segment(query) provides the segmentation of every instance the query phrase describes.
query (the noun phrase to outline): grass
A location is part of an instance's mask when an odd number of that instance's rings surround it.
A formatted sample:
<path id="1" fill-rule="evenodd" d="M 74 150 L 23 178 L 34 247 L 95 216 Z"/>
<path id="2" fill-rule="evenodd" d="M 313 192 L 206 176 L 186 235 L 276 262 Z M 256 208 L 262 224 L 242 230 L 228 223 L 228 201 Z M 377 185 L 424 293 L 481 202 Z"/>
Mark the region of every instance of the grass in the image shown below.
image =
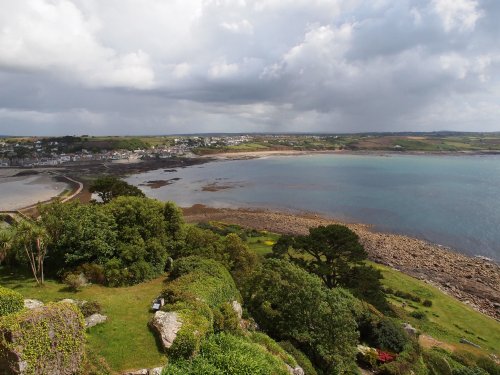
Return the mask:
<path id="1" fill-rule="evenodd" d="M 102 305 L 104 314 L 108 316 L 108 321 L 104 324 L 91 328 L 88 332 L 88 339 L 90 347 L 99 355 L 104 357 L 113 370 L 117 372 L 134 369 L 164 365 L 167 358 L 159 351 L 154 337 L 147 325 L 152 315 L 149 311 L 150 304 L 163 288 L 164 276 L 132 287 L 112 288 L 92 285 L 76 293 L 70 291 L 61 283 L 48 279 L 43 287 L 37 287 L 32 278 L 21 272 L 13 274 L 0 267 L 0 284 L 18 291 L 26 298 L 32 298 L 47 302 L 67 298 L 98 301 Z"/>
<path id="2" fill-rule="evenodd" d="M 483 353 L 492 352 L 498 355 L 500 351 L 500 323 L 474 310 L 470 307 L 443 293 L 436 288 L 428 284 L 385 266 L 372 264 L 381 271 L 384 277 L 383 282 L 385 286 L 393 289 L 411 293 L 418 296 L 423 300 L 427 299 L 432 301 L 432 307 L 425 307 L 420 303 L 405 300 L 391 295 L 388 299 L 396 308 L 401 318 L 427 334 L 439 340 L 446 342 L 459 349 L 474 351 L 472 347 L 459 343 L 460 338 L 464 338 L 481 346 Z M 424 312 L 425 319 L 415 319 L 409 315 L 415 311 Z M 402 307 L 403 302 L 407 303 L 406 308 Z"/>
<path id="3" fill-rule="evenodd" d="M 248 246 L 256 253 L 261 256 L 263 256 L 272 252 L 272 247 L 277 240 L 280 236 L 277 234 L 266 232 L 261 232 L 262 236 L 256 237 L 248 237 L 247 242 Z"/>

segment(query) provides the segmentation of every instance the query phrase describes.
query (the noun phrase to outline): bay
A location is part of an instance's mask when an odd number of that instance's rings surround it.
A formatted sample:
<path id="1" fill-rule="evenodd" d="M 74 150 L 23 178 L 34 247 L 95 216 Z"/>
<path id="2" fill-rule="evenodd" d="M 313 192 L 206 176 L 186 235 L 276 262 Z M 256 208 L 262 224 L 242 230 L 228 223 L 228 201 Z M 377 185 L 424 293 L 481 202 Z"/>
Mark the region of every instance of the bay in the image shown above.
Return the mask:
<path id="1" fill-rule="evenodd" d="M 162 200 L 171 200 L 182 206 L 189 206 L 198 203 L 214 207 L 252 207 L 278 209 L 288 209 L 321 213 L 348 222 L 356 222 L 374 225 L 377 230 L 408 235 L 446 246 L 471 255 L 481 255 L 500 261 L 500 156 L 493 156 L 369 155 L 317 154 L 294 156 L 278 156 L 247 160 L 218 161 L 171 171 L 159 170 L 137 174 L 126 178 L 128 182 L 140 187 L 148 196 Z M 159 185 L 147 184 L 148 181 L 163 181 Z"/>

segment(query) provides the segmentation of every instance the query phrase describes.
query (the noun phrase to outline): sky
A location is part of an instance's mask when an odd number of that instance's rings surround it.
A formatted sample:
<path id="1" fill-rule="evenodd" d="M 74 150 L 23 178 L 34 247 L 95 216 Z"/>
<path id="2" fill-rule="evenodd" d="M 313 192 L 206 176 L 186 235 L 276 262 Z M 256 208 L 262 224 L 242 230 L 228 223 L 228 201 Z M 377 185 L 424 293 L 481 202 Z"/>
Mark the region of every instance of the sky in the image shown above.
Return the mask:
<path id="1" fill-rule="evenodd" d="M 500 0 L 139 0 L 0 0 L 0 135 L 132 135 L 219 132 L 345 132 L 454 130 L 459 131 L 500 131 Z"/>

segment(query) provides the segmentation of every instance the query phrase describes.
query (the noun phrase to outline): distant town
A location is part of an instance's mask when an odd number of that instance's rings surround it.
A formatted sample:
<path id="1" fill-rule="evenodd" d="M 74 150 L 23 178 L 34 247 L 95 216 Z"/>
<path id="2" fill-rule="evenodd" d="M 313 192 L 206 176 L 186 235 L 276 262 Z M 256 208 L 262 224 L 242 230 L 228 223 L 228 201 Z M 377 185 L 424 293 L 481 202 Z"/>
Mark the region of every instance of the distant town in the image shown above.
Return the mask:
<path id="1" fill-rule="evenodd" d="M 219 153 L 292 150 L 305 151 L 343 150 L 352 151 L 429 152 L 441 153 L 445 152 L 500 153 L 500 133 L 473 133 L 433 132 L 431 133 L 385 133 L 363 134 L 236 134 L 207 135 L 157 136 L 133 137 L 126 136 L 100 137 L 86 135 L 57 137 L 0 137 L 0 167 L 36 167 L 78 164 L 97 162 L 128 162 L 177 158 L 186 158 Z"/>

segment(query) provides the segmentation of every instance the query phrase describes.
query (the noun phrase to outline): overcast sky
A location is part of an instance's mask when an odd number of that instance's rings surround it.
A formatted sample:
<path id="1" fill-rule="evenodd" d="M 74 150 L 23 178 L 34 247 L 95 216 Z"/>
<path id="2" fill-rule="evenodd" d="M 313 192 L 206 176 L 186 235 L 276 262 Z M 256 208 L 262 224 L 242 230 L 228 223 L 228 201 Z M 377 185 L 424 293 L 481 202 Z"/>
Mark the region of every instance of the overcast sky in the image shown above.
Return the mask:
<path id="1" fill-rule="evenodd" d="M 162 134 L 208 132 L 317 132 L 408 131 L 448 130 L 500 131 L 500 0 L 142 0 L 0 0 L 0 134 L 20 135 L 107 134 Z"/>

